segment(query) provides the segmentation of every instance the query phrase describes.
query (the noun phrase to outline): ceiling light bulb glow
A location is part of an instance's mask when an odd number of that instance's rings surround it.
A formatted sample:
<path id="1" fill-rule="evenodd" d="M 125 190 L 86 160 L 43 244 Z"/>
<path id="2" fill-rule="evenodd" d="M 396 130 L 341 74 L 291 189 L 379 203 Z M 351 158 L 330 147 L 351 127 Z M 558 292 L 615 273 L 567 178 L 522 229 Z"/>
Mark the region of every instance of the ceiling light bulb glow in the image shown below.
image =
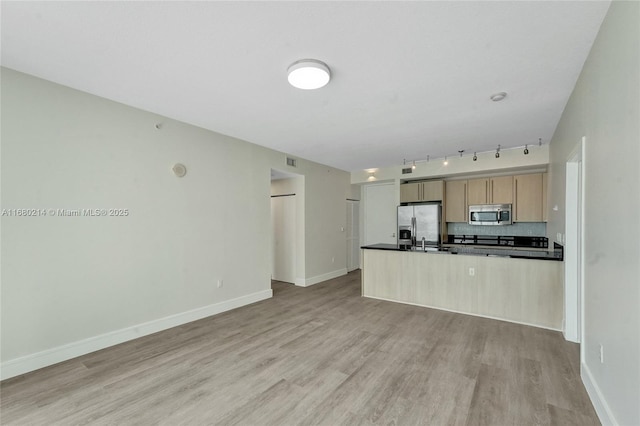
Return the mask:
<path id="1" fill-rule="evenodd" d="M 448 161 L 446 156 L 444 159 L 443 165 L 446 165 L 444 166 L 448 165 Z"/>
<path id="2" fill-rule="evenodd" d="M 305 90 L 311 90 L 320 88 L 326 85 L 330 80 L 330 71 L 327 65 L 320 61 L 313 59 L 305 59 L 294 62 L 288 69 L 288 80 L 291 85 L 297 88 Z"/>

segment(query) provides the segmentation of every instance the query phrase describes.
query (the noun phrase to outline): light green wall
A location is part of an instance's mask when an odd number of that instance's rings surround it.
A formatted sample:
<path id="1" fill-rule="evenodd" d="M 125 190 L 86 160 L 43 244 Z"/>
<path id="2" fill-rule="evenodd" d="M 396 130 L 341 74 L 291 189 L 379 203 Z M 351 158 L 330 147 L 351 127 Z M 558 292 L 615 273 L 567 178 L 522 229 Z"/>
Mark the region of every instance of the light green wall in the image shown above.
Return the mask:
<path id="1" fill-rule="evenodd" d="M 285 154 L 2 68 L 2 157 L 1 184 L 2 208 L 128 208 L 130 216 L 115 218 L 63 217 L 2 217 L 1 359 L 3 363 L 130 327 L 207 306 L 270 291 L 270 168 L 303 174 L 305 186 L 305 264 L 303 270 L 305 280 L 346 270 L 345 234 L 339 229 L 346 224 L 346 199 L 350 192 L 349 173 L 299 158 L 297 169 L 286 168 Z M 178 161 L 189 169 L 184 179 L 176 178 L 169 169 Z M 218 279 L 225 280 L 222 289 L 215 286 Z"/>
<path id="2" fill-rule="evenodd" d="M 623 425 L 640 424 L 640 238 L 638 215 L 640 211 L 640 77 L 640 2 L 613 1 L 550 144 L 549 207 L 558 205 L 558 211 L 549 210 L 548 236 L 565 233 L 565 163 L 582 137 L 586 136 L 584 166 L 585 205 L 584 242 L 585 255 L 584 292 L 584 346 L 585 354 L 583 376 L 595 385 L 592 397 L 604 423 L 614 422 Z M 605 363 L 600 363 L 598 347 L 603 344 Z"/>

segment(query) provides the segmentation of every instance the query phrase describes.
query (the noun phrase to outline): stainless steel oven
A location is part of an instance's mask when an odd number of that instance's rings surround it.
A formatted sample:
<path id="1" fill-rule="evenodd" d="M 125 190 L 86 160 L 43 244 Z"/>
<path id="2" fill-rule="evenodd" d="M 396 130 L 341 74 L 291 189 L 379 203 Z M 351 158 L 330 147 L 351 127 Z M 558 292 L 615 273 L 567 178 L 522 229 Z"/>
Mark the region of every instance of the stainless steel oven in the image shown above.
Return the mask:
<path id="1" fill-rule="evenodd" d="M 512 204 L 493 204 L 491 205 L 469 205 L 468 223 L 471 225 L 512 225 Z"/>

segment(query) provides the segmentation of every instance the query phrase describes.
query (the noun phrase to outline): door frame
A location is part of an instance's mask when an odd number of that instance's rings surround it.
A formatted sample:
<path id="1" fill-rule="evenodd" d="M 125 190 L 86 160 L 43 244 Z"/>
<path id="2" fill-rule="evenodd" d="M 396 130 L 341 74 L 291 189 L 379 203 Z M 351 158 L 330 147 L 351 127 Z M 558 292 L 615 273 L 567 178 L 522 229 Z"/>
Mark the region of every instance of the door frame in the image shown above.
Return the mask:
<path id="1" fill-rule="evenodd" d="M 564 255 L 565 259 L 564 282 L 564 294 L 565 314 L 563 332 L 566 340 L 578 343 L 584 341 L 584 305 L 583 301 L 584 287 L 584 222 L 585 168 L 585 147 L 586 137 L 583 137 L 567 158 L 566 164 L 565 201 L 565 240 Z M 581 361 L 584 357 L 583 349 L 581 344 Z"/>
<path id="2" fill-rule="evenodd" d="M 346 237 L 347 243 L 347 273 L 357 269 L 361 268 L 359 255 L 358 258 L 356 268 L 349 269 L 350 266 L 348 261 L 350 254 L 354 244 L 360 247 L 360 200 L 351 199 L 347 199 L 347 214 L 351 214 L 352 208 L 357 210 L 358 223 L 358 227 L 353 227 L 353 219 L 351 222 L 351 229 L 347 228 L 347 233 Z M 347 225 L 350 223 L 347 217 Z M 355 232 L 356 237 L 352 237 Z"/>

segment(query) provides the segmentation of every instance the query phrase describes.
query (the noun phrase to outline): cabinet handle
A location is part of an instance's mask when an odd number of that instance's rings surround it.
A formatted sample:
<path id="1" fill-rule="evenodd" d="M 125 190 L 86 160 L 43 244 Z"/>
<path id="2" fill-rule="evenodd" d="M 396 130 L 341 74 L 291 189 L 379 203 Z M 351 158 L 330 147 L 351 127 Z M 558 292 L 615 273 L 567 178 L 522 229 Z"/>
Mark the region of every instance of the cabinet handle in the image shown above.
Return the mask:
<path id="1" fill-rule="evenodd" d="M 490 202 L 494 203 L 493 183 L 493 180 L 491 180 L 490 185 Z"/>

